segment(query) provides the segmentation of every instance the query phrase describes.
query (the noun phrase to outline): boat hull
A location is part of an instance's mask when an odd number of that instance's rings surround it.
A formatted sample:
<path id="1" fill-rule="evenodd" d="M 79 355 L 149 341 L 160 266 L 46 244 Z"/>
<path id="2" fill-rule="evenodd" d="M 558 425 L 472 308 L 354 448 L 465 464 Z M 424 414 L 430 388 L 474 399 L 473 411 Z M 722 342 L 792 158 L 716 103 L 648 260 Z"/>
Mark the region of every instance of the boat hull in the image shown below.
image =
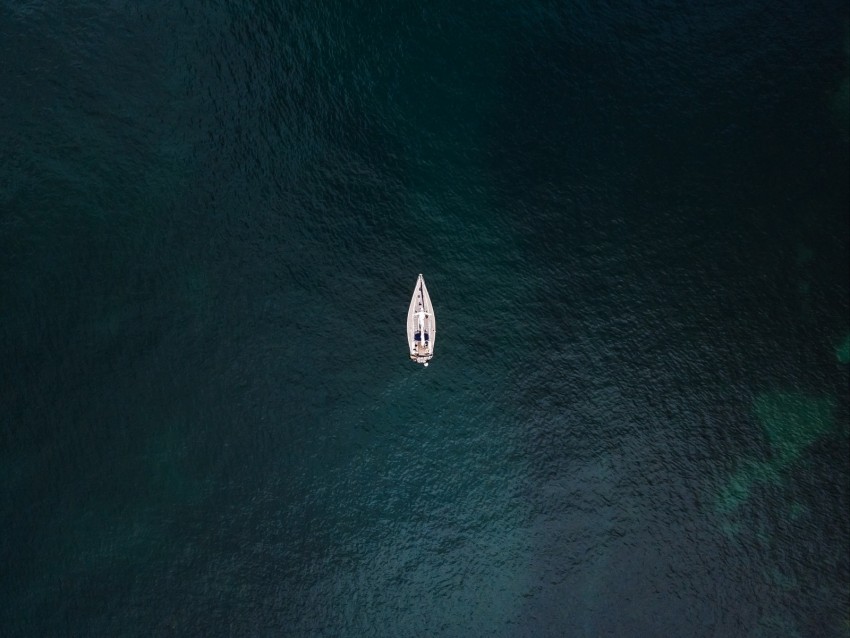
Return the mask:
<path id="1" fill-rule="evenodd" d="M 423 276 L 419 274 L 410 304 L 407 317 L 407 334 L 410 359 L 418 363 L 426 364 L 433 357 L 436 332 L 436 323 L 432 304 Z"/>

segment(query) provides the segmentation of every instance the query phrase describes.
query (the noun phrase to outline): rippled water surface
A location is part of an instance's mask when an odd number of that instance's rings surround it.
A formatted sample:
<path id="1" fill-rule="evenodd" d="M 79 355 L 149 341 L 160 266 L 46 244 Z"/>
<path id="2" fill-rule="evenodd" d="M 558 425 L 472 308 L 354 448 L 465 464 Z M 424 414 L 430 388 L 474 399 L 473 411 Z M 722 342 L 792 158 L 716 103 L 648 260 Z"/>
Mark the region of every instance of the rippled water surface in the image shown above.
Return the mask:
<path id="1" fill-rule="evenodd" d="M 0 632 L 6 636 L 850 636 L 850 199 L 848 11 L 845 3 L 525 3 L 48 2 L 0 0 L 0 477 L 2 485 Z M 427 370 L 406 360 L 405 312 L 419 272 L 427 281 L 440 328 L 435 358 Z"/>

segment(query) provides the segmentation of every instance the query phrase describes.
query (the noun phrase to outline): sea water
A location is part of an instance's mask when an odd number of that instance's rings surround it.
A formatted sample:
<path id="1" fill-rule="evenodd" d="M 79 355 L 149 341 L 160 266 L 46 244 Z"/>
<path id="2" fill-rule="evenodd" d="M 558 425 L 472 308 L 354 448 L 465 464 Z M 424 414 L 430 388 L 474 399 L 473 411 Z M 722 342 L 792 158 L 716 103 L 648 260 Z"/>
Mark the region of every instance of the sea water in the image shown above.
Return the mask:
<path id="1" fill-rule="evenodd" d="M 2 483 L 0 634 L 13 636 L 848 636 L 850 560 L 847 338 L 850 333 L 850 225 L 848 221 L 848 11 L 845 3 L 525 3 L 45 2 L 5 0 L 0 5 L 0 225 L 0 476 Z M 404 317 L 419 272 L 428 284 L 440 329 L 435 356 L 427 370 L 408 361 Z"/>

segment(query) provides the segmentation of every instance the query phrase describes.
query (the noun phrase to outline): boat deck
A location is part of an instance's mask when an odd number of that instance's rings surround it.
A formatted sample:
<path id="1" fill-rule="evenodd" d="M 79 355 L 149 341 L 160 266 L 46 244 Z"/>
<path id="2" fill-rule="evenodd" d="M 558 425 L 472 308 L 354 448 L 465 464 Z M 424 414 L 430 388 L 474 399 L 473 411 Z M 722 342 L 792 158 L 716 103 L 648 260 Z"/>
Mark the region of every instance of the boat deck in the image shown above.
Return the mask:
<path id="1" fill-rule="evenodd" d="M 407 322 L 407 333 L 409 348 L 409 355 L 412 360 L 418 363 L 426 363 L 433 357 L 436 332 L 436 323 L 430 297 L 421 273 L 417 280 L 408 311 Z"/>

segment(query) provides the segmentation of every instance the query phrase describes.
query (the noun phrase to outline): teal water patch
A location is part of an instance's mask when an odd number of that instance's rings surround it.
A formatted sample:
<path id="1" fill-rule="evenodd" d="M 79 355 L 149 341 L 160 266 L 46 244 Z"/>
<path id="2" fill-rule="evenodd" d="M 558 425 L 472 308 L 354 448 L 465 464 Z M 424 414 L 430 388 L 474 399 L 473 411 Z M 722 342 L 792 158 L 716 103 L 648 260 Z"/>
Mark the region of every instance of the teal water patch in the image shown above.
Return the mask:
<path id="1" fill-rule="evenodd" d="M 715 502 L 717 510 L 727 514 L 747 501 L 756 487 L 766 485 L 781 486 L 785 480 L 790 466 L 800 459 L 808 448 L 834 428 L 833 414 L 836 402 L 831 398 L 811 397 L 796 393 L 770 392 L 758 396 L 753 403 L 754 412 L 764 431 L 770 447 L 770 458 L 765 460 L 745 459 L 718 493 Z M 799 504 L 795 505 L 791 513 L 799 515 Z"/>
<path id="2" fill-rule="evenodd" d="M 839 344 L 835 348 L 835 352 L 838 363 L 847 364 L 850 360 L 850 331 Z"/>
<path id="3" fill-rule="evenodd" d="M 731 512 L 746 501 L 750 496 L 753 489 L 758 485 L 770 484 L 781 485 L 781 475 L 778 468 L 772 463 L 747 459 L 742 464 L 732 475 L 727 483 L 719 492 L 716 499 L 716 507 L 721 512 Z"/>
<path id="4" fill-rule="evenodd" d="M 815 398 L 793 393 L 783 393 L 777 392 L 760 395 L 754 402 L 754 410 L 765 431 L 775 458 L 774 465 L 781 469 L 797 459 L 805 449 L 831 429 L 833 424 L 832 416 L 836 403 L 830 398 Z"/>

